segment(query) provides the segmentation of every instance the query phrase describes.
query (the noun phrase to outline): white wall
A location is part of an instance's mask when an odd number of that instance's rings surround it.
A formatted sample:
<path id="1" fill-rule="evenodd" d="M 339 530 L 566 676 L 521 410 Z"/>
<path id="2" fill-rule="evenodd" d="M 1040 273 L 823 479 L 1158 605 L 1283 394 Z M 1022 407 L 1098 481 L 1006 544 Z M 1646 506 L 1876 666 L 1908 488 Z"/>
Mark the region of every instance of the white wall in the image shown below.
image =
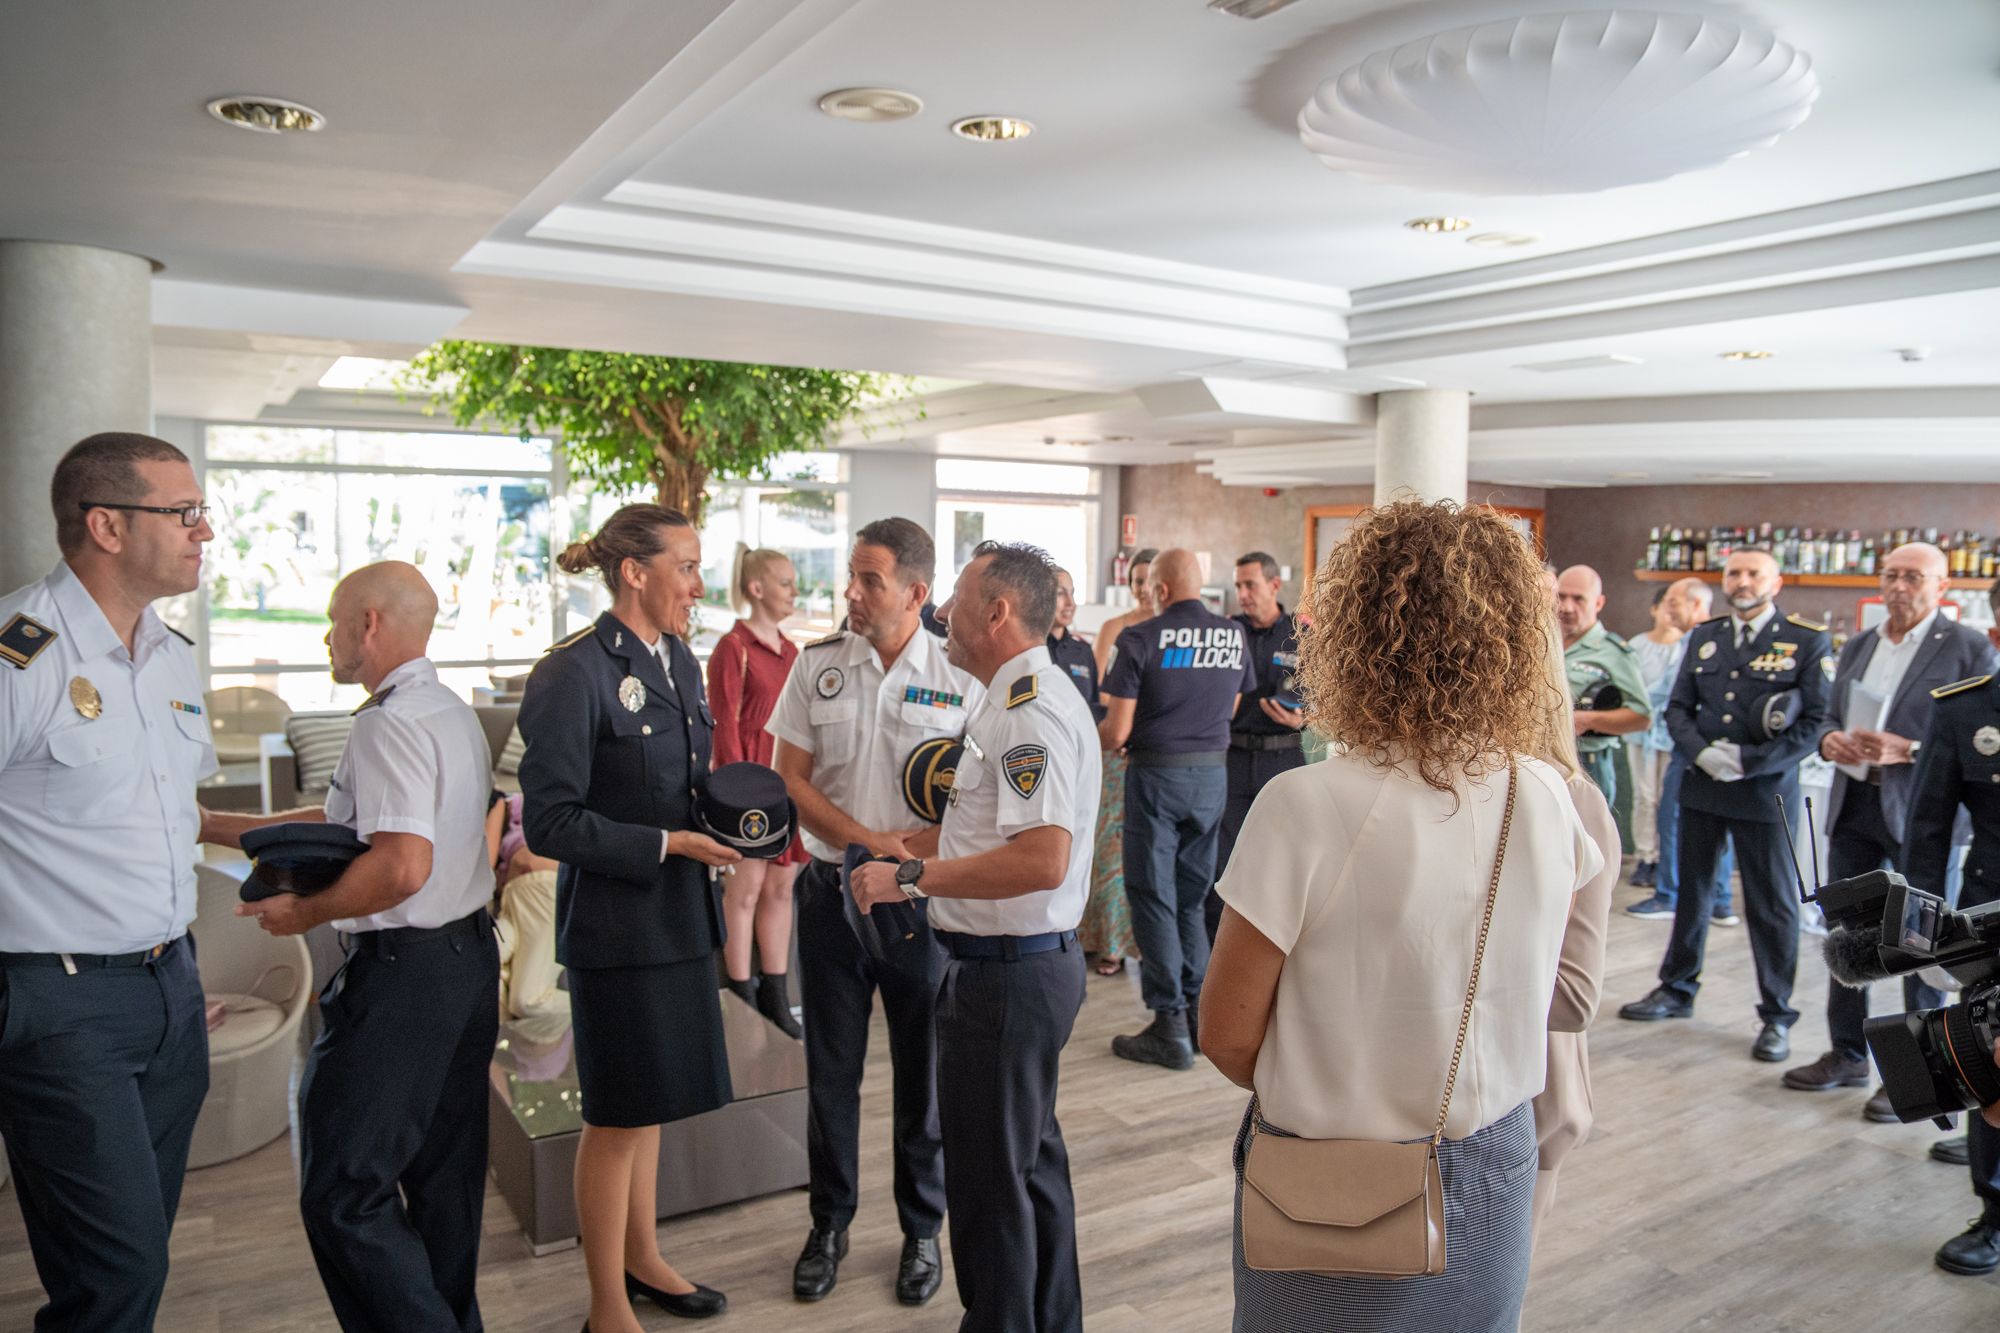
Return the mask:
<path id="1" fill-rule="evenodd" d="M 849 454 L 848 530 L 851 535 L 872 521 L 889 517 L 905 517 L 930 530 L 935 522 L 937 496 L 935 458 L 929 451 L 857 450 Z"/>

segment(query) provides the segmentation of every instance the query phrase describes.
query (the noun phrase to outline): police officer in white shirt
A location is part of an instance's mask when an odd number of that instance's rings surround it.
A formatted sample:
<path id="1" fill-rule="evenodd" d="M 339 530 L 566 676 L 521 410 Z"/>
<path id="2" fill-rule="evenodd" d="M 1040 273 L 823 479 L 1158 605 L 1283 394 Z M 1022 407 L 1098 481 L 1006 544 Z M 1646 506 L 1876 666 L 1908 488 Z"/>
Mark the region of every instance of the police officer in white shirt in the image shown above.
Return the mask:
<path id="1" fill-rule="evenodd" d="M 850 556 L 846 630 L 807 646 L 795 662 L 766 731 L 776 738 L 774 761 L 799 809 L 804 844 L 814 859 L 799 875 L 796 893 L 808 1082 L 808 1149 L 812 1230 L 794 1269 L 794 1295 L 817 1301 L 834 1289 L 857 1199 L 860 1093 L 873 991 L 881 991 L 894 1073 L 894 1190 L 904 1243 L 897 1281 L 898 1300 L 918 1306 L 936 1293 L 942 1273 L 938 1241 L 945 1201 L 937 1112 L 934 1005 L 944 960 L 925 932 L 891 964 L 873 962 L 850 926 L 841 900 L 840 865 L 850 844 L 904 858 L 904 837 L 934 817 L 912 803 L 919 784 L 904 781 L 928 741 L 957 739 L 984 694 L 976 680 L 947 661 L 939 639 L 921 630 L 920 614 L 936 570 L 930 534 L 910 520 L 890 517 L 861 528 Z"/>
<path id="2" fill-rule="evenodd" d="M 947 655 L 989 687 L 984 702 L 973 711 L 943 824 L 907 839 L 912 856 L 897 866 L 875 861 L 857 868 L 852 887 L 858 907 L 926 897 L 932 930 L 951 956 L 938 998 L 939 1091 L 954 1264 L 966 1331 L 1081 1331 L 1083 1324 L 1068 1157 L 1055 1114 L 1059 1058 L 1085 994 L 1085 968 L 1075 931 L 1087 900 L 1101 777 L 1100 749 L 1093 715 L 1045 646 L 1057 599 L 1053 562 L 1033 546 L 987 542 L 978 547 L 940 614 L 948 627 Z"/>
<path id="3" fill-rule="evenodd" d="M 440 682 L 424 651 L 439 608 L 435 594 L 416 567 L 394 561 L 357 570 L 337 585 L 329 609 L 328 647 L 335 681 L 368 687 L 323 808 L 268 816 L 208 815 L 206 837 L 234 845 L 250 827 L 316 817 L 348 826 L 369 846 L 330 888 L 310 896 L 280 894 L 238 907 L 274 935 L 292 935 L 329 921 L 346 936 L 348 959 L 320 993 L 325 1028 L 311 1050 L 300 1085 L 301 1209 L 315 1261 L 339 1323 L 344 1330 L 477 1330 L 476 1272 L 487 1163 L 486 1073 L 497 1041 L 499 962 L 488 906 L 495 890 L 483 829 L 492 762 L 483 730 L 471 707 Z"/>
<path id="4" fill-rule="evenodd" d="M 58 462 L 51 489 L 61 560 L 46 578 L 0 598 L 0 1123 L 38 1275 L 49 1298 L 34 1320 L 38 1329 L 144 1330 L 152 1327 L 167 1273 L 169 1243 L 193 1128 L 209 1083 L 204 1004 L 189 927 L 195 913 L 196 783 L 216 770 L 192 643 L 161 621 L 151 603 L 197 588 L 204 545 L 214 537 L 192 467 L 180 449 L 150 436 L 113 433 L 83 439 Z"/>

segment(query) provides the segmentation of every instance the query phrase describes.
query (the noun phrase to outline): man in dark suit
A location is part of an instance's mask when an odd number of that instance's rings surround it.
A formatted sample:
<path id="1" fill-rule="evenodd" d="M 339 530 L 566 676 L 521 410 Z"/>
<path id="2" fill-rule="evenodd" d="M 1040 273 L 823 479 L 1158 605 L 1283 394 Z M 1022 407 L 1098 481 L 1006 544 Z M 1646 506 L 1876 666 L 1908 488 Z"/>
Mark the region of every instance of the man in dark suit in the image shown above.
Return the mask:
<path id="1" fill-rule="evenodd" d="M 1745 908 L 1760 995 L 1761 1030 L 1752 1048 L 1753 1058 L 1772 1063 L 1789 1055 L 1788 1031 L 1799 1015 L 1789 1004 L 1797 960 L 1798 910 L 1790 863 L 1790 841 L 1799 806 L 1798 763 L 1814 749 L 1822 728 L 1834 669 L 1826 626 L 1781 613 L 1774 600 L 1783 585 L 1776 559 L 1761 549 L 1741 549 L 1724 566 L 1723 591 L 1731 611 L 1694 629 L 1668 705 L 1668 728 L 1678 751 L 1691 762 L 1679 794 L 1682 824 L 1678 855 L 1681 888 L 1670 942 L 1654 992 L 1620 1009 L 1620 1017 L 1639 1022 L 1691 1017 L 1699 981 L 1719 858 L 1726 839 L 1735 845 L 1743 880 Z"/>
<path id="2" fill-rule="evenodd" d="M 1838 880 L 1881 868 L 1900 869 L 1917 758 L 1932 712 L 1931 689 L 1995 670 L 1995 651 L 1985 635 L 1958 624 L 1939 610 L 1949 581 L 1949 565 L 1942 551 L 1930 544 L 1914 543 L 1892 550 L 1882 565 L 1881 582 L 1887 622 L 1853 636 L 1840 654 L 1828 717 L 1819 736 L 1818 751 L 1837 766 L 1825 819 L 1829 840 L 1829 877 Z M 1863 1026 L 1868 1014 L 1868 991 L 1829 980 L 1828 1023 L 1833 1048 L 1811 1064 L 1787 1071 L 1782 1083 L 1793 1090 L 1817 1091 L 1866 1086 L 1870 1076 Z M 1903 979 L 1907 1008 L 1933 1008 L 1945 1003 L 1944 995 L 1912 974 Z M 1863 1111 L 1869 1120 L 1893 1124 L 1898 1120 L 1885 1092 L 1878 1089 Z"/>

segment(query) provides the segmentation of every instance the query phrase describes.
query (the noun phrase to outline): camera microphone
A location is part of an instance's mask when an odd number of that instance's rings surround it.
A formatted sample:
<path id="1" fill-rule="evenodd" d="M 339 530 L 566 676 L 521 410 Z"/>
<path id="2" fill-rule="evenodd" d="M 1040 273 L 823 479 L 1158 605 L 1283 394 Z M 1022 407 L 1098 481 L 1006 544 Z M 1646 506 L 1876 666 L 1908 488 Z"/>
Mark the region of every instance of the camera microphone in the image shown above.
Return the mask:
<path id="1" fill-rule="evenodd" d="M 1851 930 L 1841 926 L 1833 926 L 1823 940 L 1822 951 L 1827 967 L 1837 981 L 1850 987 L 1863 988 L 1875 981 L 1886 979 L 1893 974 L 1884 964 L 1880 955 L 1880 928 Z"/>

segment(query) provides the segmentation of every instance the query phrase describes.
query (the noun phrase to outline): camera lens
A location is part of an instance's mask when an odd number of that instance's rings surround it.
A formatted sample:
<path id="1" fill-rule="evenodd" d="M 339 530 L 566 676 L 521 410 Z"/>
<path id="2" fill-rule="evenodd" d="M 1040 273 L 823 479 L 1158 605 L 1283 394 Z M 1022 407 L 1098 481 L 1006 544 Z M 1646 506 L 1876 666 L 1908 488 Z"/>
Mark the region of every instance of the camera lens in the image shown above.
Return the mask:
<path id="1" fill-rule="evenodd" d="M 1968 989 L 1961 1004 L 1869 1020 L 1864 1031 L 1890 1099 L 1900 1119 L 1907 1122 L 1974 1109 L 2000 1101 L 2000 1069 L 1996 1069 L 1992 1052 L 2000 1027 L 2000 982 Z"/>

